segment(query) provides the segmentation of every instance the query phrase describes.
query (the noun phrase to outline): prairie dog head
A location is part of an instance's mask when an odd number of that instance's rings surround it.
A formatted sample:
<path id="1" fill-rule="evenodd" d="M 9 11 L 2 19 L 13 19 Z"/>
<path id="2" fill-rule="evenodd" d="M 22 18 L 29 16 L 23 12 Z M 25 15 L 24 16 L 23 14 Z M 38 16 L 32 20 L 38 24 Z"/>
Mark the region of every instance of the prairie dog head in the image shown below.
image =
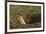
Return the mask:
<path id="1" fill-rule="evenodd" d="M 26 24 L 24 19 L 23 16 L 18 15 L 18 18 L 17 18 L 20 23 L 22 24 Z"/>

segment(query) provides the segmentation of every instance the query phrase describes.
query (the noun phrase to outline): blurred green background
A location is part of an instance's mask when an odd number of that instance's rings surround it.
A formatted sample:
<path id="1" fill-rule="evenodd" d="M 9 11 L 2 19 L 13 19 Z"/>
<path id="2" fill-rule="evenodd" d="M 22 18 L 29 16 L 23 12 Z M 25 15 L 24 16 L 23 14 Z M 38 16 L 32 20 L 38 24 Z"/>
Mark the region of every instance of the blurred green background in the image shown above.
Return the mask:
<path id="1" fill-rule="evenodd" d="M 41 6 L 34 6 L 22 5 L 10 5 L 10 13 L 14 15 L 19 14 L 17 13 L 24 14 L 29 14 L 27 13 L 32 14 L 37 14 L 41 13 Z"/>

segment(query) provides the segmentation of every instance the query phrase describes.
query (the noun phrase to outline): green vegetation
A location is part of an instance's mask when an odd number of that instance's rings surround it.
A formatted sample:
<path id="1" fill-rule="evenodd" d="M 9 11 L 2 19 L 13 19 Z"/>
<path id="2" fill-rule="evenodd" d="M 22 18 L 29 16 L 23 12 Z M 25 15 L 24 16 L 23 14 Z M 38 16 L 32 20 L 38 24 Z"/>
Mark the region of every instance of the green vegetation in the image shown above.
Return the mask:
<path id="1" fill-rule="evenodd" d="M 10 5 L 10 13 L 14 15 L 19 14 L 17 13 L 24 14 L 37 14 L 42 12 L 40 12 L 41 10 L 41 6 L 32 6 L 20 5 Z"/>

